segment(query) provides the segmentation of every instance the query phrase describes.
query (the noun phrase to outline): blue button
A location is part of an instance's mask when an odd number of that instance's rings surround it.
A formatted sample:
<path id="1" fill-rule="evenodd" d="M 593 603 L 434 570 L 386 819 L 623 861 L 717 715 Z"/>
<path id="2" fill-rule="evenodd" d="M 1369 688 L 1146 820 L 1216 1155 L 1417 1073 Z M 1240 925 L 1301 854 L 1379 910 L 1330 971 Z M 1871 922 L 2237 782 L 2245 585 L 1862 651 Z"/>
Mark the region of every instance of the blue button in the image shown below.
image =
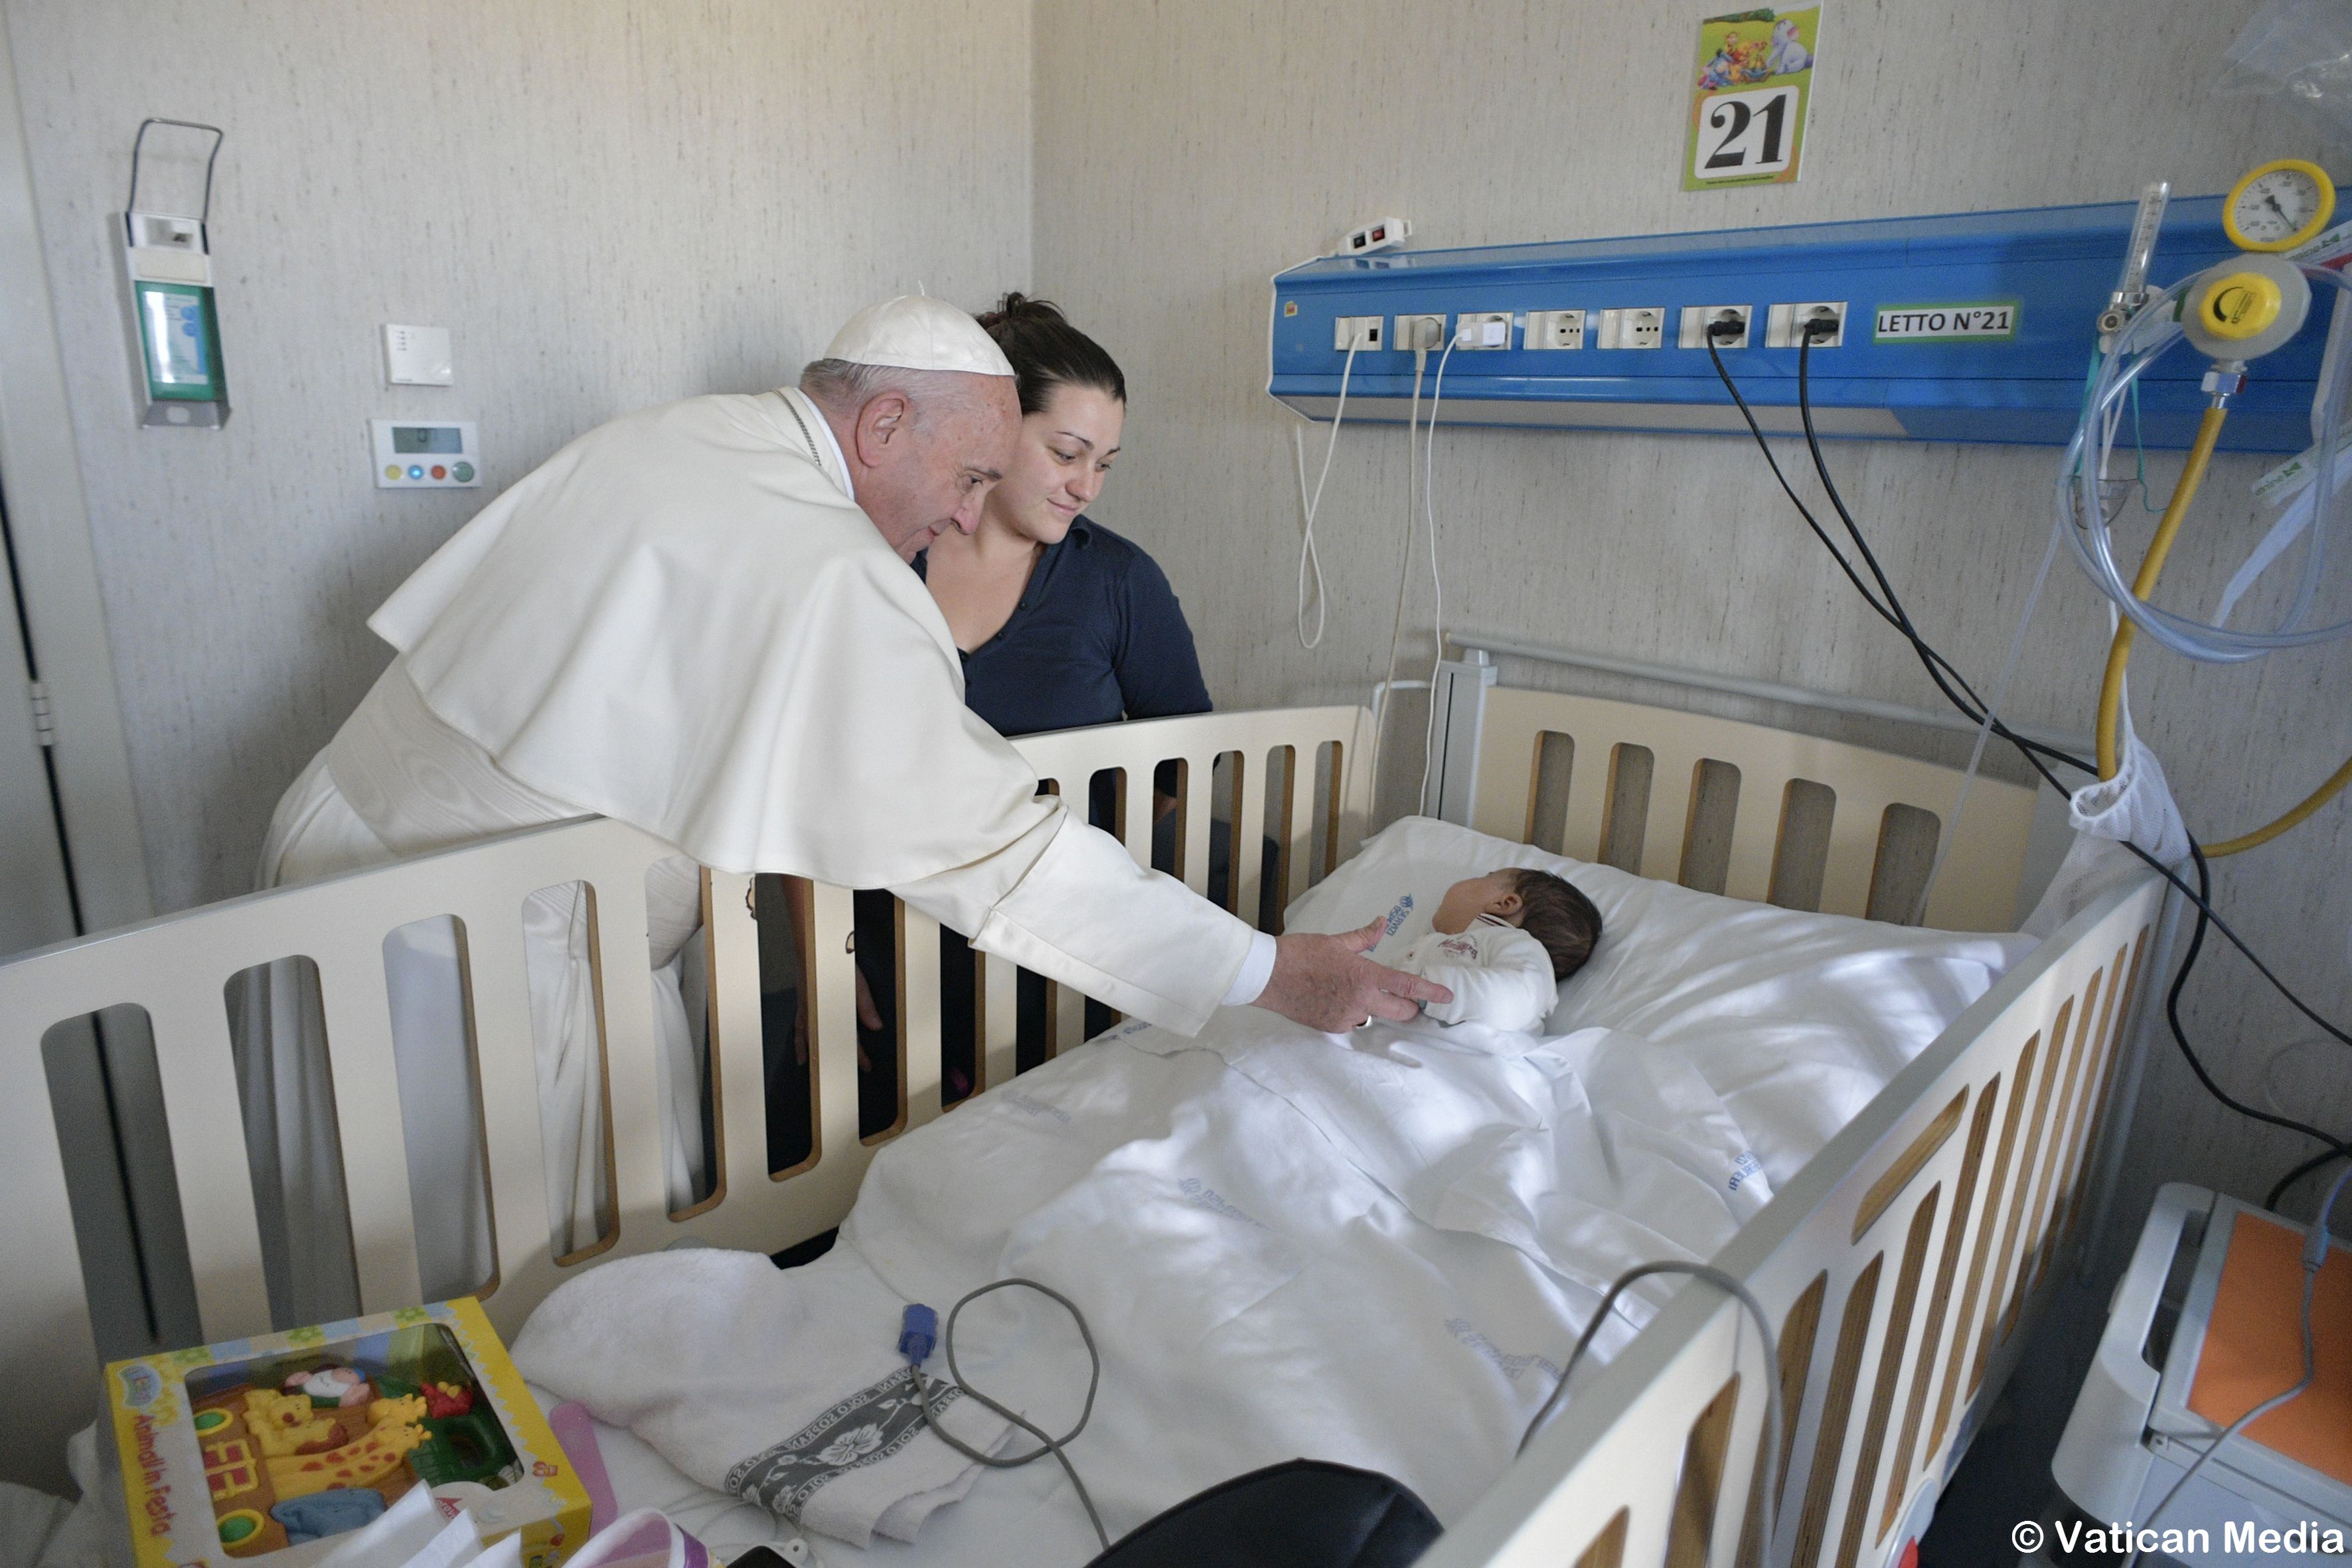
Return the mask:
<path id="1" fill-rule="evenodd" d="M 411 465 L 406 471 L 408 479 L 414 481 L 424 478 L 424 470 L 422 466 Z"/>

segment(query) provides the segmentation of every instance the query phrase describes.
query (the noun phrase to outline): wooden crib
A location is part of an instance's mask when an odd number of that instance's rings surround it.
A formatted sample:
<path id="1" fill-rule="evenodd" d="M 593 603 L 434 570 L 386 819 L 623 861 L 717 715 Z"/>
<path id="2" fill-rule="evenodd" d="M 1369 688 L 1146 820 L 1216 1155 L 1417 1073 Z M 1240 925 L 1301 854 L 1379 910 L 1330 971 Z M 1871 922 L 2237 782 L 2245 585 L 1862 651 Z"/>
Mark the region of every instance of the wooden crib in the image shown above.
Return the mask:
<path id="1" fill-rule="evenodd" d="M 793 931 L 807 1046 L 805 1157 L 772 1170 L 760 937 L 749 876 L 705 875 L 713 1189 L 676 1214 L 666 1200 L 646 934 L 645 874 L 667 847 L 620 823 L 587 819 L 196 910 L 0 962 L 0 1376 L 13 1394 L 0 1476 L 59 1488 L 63 1438 L 95 1414 L 101 1354 L 90 1297 L 66 1172 L 92 1112 L 52 1099 L 54 1058 L 87 1047 L 90 1015 L 131 1019 L 152 1037 L 185 1257 L 205 1340 L 233 1339 L 270 1327 L 223 989 L 247 968 L 299 953 L 318 966 L 362 1308 L 408 1305 L 420 1290 L 386 1004 L 385 936 L 415 921 L 455 916 L 477 1057 L 496 1261 L 484 1305 L 509 1334 L 570 1268 L 695 1237 L 773 1252 L 839 1223 L 878 1143 L 942 1114 L 936 923 L 901 908 L 896 963 L 899 1115 L 880 1135 L 860 1138 L 851 892 L 804 884 Z M 1760 1454 L 1765 1365 L 1738 1308 L 1706 1285 L 1689 1284 L 1431 1552 L 1429 1566 L 1756 1563 L 1766 1472 L 1783 1468 L 1773 1563 L 1884 1563 L 1914 1531 L 2017 1354 L 2043 1286 L 2074 1238 L 2162 890 L 2153 875 L 2106 893 L 1999 981 L 1747 1226 L 1716 1262 L 1745 1280 L 1776 1320 L 1788 1423 L 1778 1456 Z M 1474 756 L 1449 759 L 1477 828 L 1712 890 L 1852 914 L 1906 912 L 1958 782 L 1953 770 L 1861 747 L 1671 710 L 1508 689 L 1483 692 Z M 1018 742 L 1046 782 L 1073 795 L 1116 769 L 1129 849 L 1148 858 L 1153 825 L 1146 791 L 1156 763 L 1181 761 L 1181 872 L 1205 889 L 1212 816 L 1231 822 L 1231 843 L 1278 851 L 1232 854 L 1231 905 L 1253 911 L 1269 873 L 1286 902 L 1356 849 L 1368 821 L 1370 714 L 1346 706 L 1215 714 L 1038 736 Z M 534 890 L 578 880 L 592 888 L 614 1215 L 598 1244 L 559 1259 L 551 1250 L 520 906 Z M 2035 801 L 2018 786 L 1979 779 L 1938 879 L 1928 922 L 1972 930 L 2013 927 Z M 1015 1070 L 1016 990 L 1009 965 L 981 960 L 978 1087 Z M 1051 993 L 1049 1045 L 1081 1038 L 1082 998 Z M 122 1194 L 79 1194 L 85 1238 L 126 1208 Z M 146 1350 L 111 1329 L 106 1354 Z"/>

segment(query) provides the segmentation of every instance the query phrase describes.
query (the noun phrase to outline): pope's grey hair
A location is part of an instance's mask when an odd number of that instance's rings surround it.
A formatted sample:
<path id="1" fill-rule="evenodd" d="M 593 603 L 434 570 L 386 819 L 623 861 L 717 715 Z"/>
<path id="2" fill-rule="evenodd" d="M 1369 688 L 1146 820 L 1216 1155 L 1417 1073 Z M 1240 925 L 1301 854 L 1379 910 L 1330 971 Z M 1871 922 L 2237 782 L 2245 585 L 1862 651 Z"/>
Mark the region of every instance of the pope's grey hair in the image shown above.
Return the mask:
<path id="1" fill-rule="evenodd" d="M 811 362 L 802 372 L 798 388 L 830 413 L 851 416 L 875 397 L 891 391 L 907 395 L 919 419 L 926 408 L 937 409 L 961 404 L 972 395 L 974 376 L 960 372 L 909 369 L 825 358 Z"/>

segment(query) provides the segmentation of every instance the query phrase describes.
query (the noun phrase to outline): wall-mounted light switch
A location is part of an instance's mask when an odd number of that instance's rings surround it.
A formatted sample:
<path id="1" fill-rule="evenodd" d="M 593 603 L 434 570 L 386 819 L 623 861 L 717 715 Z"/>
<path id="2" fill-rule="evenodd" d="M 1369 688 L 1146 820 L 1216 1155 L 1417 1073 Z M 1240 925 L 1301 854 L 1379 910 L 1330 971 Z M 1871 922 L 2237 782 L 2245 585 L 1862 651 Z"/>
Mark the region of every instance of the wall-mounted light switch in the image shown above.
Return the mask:
<path id="1" fill-rule="evenodd" d="M 454 382 L 450 331 L 447 328 L 387 324 L 382 328 L 387 384 L 450 385 Z"/>

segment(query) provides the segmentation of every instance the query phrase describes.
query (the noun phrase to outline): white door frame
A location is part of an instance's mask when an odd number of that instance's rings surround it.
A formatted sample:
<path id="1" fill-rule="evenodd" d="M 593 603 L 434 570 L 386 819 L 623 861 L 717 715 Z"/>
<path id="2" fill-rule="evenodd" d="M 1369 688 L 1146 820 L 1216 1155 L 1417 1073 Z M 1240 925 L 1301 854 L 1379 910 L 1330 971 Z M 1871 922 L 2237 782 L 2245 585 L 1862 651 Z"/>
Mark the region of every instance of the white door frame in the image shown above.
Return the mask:
<path id="1" fill-rule="evenodd" d="M 52 709 L 56 739 L 51 753 L 66 843 L 86 930 L 103 930 L 147 918 L 154 911 L 93 553 L 86 498 L 67 396 L 5 12 L 0 12 L 0 468 L 29 639 Z"/>

